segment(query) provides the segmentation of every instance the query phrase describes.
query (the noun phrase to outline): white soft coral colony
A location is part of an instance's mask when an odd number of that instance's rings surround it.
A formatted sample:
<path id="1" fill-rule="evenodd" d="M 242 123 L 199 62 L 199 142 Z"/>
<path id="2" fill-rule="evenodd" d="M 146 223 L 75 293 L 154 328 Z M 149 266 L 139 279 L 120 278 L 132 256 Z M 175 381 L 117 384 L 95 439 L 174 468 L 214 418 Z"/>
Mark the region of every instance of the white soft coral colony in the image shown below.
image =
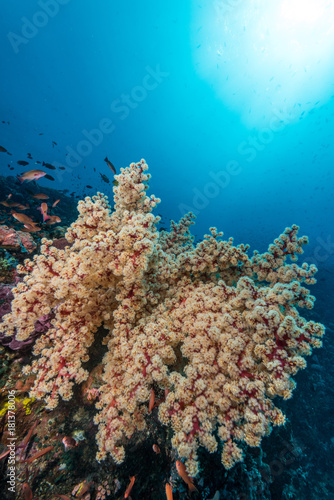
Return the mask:
<path id="1" fill-rule="evenodd" d="M 44 239 L 40 254 L 17 269 L 26 276 L 13 290 L 12 312 L 4 317 L 0 330 L 21 340 L 27 339 L 34 330 L 35 320 L 46 314 L 53 313 L 52 327 L 35 342 L 34 351 L 36 358 L 30 366 L 24 368 L 24 374 L 35 373 L 36 377 L 30 396 L 45 400 L 47 408 L 54 409 L 61 398 L 71 400 L 74 383 L 80 384 L 90 375 L 81 365 L 89 359 L 88 352 L 98 328 L 103 325 L 109 332 L 105 340 L 108 350 L 103 360 L 104 370 L 95 419 L 97 424 L 98 460 L 103 460 L 109 452 L 117 463 L 124 461 L 126 438 L 146 427 L 147 404 L 152 386 L 166 395 L 157 412 L 161 423 L 173 429 L 172 445 L 186 462 L 189 475 L 198 473 L 197 450 L 202 445 L 210 452 L 215 452 L 218 446 L 215 430 L 223 445 L 222 462 L 227 469 L 243 458 L 238 442 L 258 447 L 263 436 L 268 435 L 272 425 L 284 424 L 284 414 L 272 403 L 275 396 L 289 398 L 295 385 L 292 376 L 307 365 L 303 356 L 311 354 L 312 347 L 320 347 L 324 326 L 299 316 L 298 308 L 313 308 L 314 298 L 302 284 L 314 284 L 315 266 L 288 264 L 287 257 L 295 262 L 308 238 L 297 238 L 298 227 L 287 228 L 263 255 L 256 252 L 250 259 L 246 245 L 234 246 L 232 238 L 225 242 L 214 227 L 195 247 L 189 230 L 195 216 L 187 214 L 179 223 L 171 222 L 171 231 L 158 231 L 156 226 L 160 219 L 151 213 L 160 200 L 145 194 L 149 177 L 145 160 L 123 169 L 116 178 L 118 186 L 114 187 L 114 211 L 110 209 L 107 198 L 101 194 L 78 202 L 79 218 L 67 229 L 66 238 L 70 245 L 63 250 L 53 247 L 52 242 Z"/>

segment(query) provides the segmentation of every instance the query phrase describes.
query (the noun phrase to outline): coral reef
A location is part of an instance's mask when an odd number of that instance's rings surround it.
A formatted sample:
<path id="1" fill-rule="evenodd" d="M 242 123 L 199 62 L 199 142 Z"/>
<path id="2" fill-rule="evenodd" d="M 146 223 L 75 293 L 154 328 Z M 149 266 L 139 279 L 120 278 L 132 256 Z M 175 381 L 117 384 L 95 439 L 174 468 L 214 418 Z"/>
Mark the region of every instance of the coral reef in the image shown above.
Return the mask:
<path id="1" fill-rule="evenodd" d="M 8 228 L 5 224 L 0 227 L 0 247 L 7 249 L 23 249 L 30 253 L 37 247 L 32 237 L 29 233 L 21 231 L 17 231 L 12 228 Z"/>
<path id="2" fill-rule="evenodd" d="M 260 445 L 262 437 L 269 434 L 272 426 L 284 424 L 284 414 L 272 403 L 275 396 L 290 398 L 295 385 L 292 376 L 307 364 L 303 356 L 310 355 L 313 347 L 320 347 L 324 325 L 303 319 L 297 308 L 313 308 L 314 298 L 303 285 L 315 283 L 316 266 L 304 264 L 300 267 L 294 263 L 307 242 L 307 237 L 297 238 L 298 226 L 287 228 L 263 255 L 256 252 L 250 259 L 247 245 L 234 246 L 232 238 L 225 242 L 214 227 L 195 247 L 189 230 L 194 218 L 189 213 L 178 223 L 172 222 L 170 232 L 157 230 L 156 226 L 160 219 L 151 213 L 160 199 L 146 195 L 148 176 L 146 162 L 142 161 L 122 170 L 115 178 L 119 184 L 114 189 L 115 211 L 111 211 L 107 198 L 99 193 L 78 203 L 79 216 L 64 236 L 71 246 L 56 248 L 50 240 L 42 240 L 41 254 L 19 266 L 17 271 L 25 275 L 24 280 L 13 288 L 12 312 L 4 316 L 0 331 L 8 336 L 15 333 L 18 341 L 25 341 L 34 330 L 36 321 L 42 316 L 54 314 L 49 330 L 35 341 L 33 364 L 24 368 L 25 373 L 36 373 L 36 380 L 29 396 L 45 400 L 49 409 L 55 408 L 60 397 L 67 401 L 72 397 L 73 385 L 85 381 L 90 373 L 81 365 L 89 359 L 89 349 L 101 324 L 110 332 L 104 340 L 109 349 L 104 358 L 103 383 L 100 388 L 95 421 L 99 426 L 97 437 L 99 449 L 97 460 L 103 460 L 109 452 L 118 464 L 124 460 L 126 439 L 145 428 L 151 389 L 166 396 L 159 406 L 159 420 L 173 429 L 172 445 L 186 462 L 188 472 L 192 477 L 198 473 L 197 452 L 199 445 L 214 453 L 222 443 L 222 462 L 227 469 L 242 459 L 242 443 L 256 447 Z M 287 264 L 288 257 L 294 262 Z"/>

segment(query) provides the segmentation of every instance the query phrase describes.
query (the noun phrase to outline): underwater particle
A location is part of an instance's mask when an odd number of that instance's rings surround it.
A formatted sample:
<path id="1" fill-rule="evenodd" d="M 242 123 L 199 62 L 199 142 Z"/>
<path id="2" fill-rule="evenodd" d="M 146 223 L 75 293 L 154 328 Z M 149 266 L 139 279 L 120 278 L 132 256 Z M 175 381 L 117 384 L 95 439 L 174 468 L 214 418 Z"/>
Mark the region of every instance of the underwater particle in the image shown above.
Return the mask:
<path id="1" fill-rule="evenodd" d="M 108 158 L 107 156 L 104 160 L 107 164 L 108 166 L 114 174 L 116 174 L 116 170 L 114 166 L 108 159 Z"/>

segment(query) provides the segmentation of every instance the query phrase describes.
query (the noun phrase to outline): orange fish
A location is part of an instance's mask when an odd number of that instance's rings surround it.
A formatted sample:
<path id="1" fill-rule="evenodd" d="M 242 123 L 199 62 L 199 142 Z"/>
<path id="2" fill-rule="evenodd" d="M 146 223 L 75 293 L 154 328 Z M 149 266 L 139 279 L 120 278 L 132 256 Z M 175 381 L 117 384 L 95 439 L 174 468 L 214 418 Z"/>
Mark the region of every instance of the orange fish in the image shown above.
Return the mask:
<path id="1" fill-rule="evenodd" d="M 44 448 L 36 453 L 34 455 L 27 459 L 23 460 L 23 463 L 25 463 L 29 464 L 33 462 L 36 459 L 44 455 L 53 449 L 53 448 L 52 444 L 51 446 Z"/>
<path id="2" fill-rule="evenodd" d="M 47 213 L 48 207 L 46 203 L 42 203 L 40 208 L 39 206 L 37 209 L 40 210 L 41 213 L 43 217 L 43 222 L 51 218 L 47 215 Z"/>
<path id="3" fill-rule="evenodd" d="M 25 210 L 31 207 L 28 206 L 30 205 L 27 205 L 17 204 L 16 208 L 19 210 Z"/>
<path id="4" fill-rule="evenodd" d="M 155 394 L 153 388 L 151 388 L 149 403 L 148 413 L 152 413 L 151 412 L 154 406 L 155 400 Z"/>
<path id="5" fill-rule="evenodd" d="M 153 444 L 153 448 L 152 446 L 154 452 L 157 454 L 161 453 L 160 452 L 160 449 L 158 445 L 157 444 Z"/>
<path id="6" fill-rule="evenodd" d="M 29 224 L 25 224 L 24 227 L 25 228 L 20 229 L 21 231 L 28 232 L 37 232 L 41 230 L 42 229 L 34 224 L 33 225 Z"/>
<path id="7" fill-rule="evenodd" d="M 165 486 L 167 500 L 173 500 L 173 496 L 172 489 L 171 485 L 168 483 L 166 483 L 166 488 Z"/>
<path id="8" fill-rule="evenodd" d="M 76 441 L 73 437 L 69 436 L 65 436 L 62 440 L 63 445 L 64 443 L 65 451 L 66 451 L 69 449 L 73 448 L 77 446 L 77 442 Z"/>
<path id="9" fill-rule="evenodd" d="M 191 492 L 196 491 L 197 491 L 196 487 L 194 486 L 192 478 L 190 478 L 186 470 L 186 468 L 184 464 L 180 461 L 176 461 L 176 465 L 177 471 L 179 475 L 188 486 L 188 487 Z"/>
<path id="10" fill-rule="evenodd" d="M 59 203 L 60 199 L 58 199 L 52 204 L 52 208 L 53 208 Z"/>
<path id="11" fill-rule="evenodd" d="M 24 483 L 22 489 L 23 499 L 26 500 L 33 500 L 33 494 L 31 489 L 28 483 Z"/>
<path id="12" fill-rule="evenodd" d="M 23 214 L 15 212 L 13 212 L 12 215 L 15 219 L 24 224 L 27 224 L 33 226 L 35 225 L 35 222 L 29 217 Z"/>
<path id="13" fill-rule="evenodd" d="M 33 197 L 33 198 L 41 200 L 44 199 L 49 199 L 49 196 L 43 193 L 39 193 L 31 196 Z"/>
<path id="14" fill-rule="evenodd" d="M 135 476 L 134 476 L 130 478 L 130 482 L 126 490 L 124 495 L 124 499 L 128 498 L 129 496 L 135 481 Z"/>
<path id="15" fill-rule="evenodd" d="M 39 170 L 32 170 L 30 171 L 24 172 L 21 176 L 17 176 L 18 180 L 22 183 L 25 181 L 31 182 L 30 181 L 36 180 L 46 175 L 46 172 Z"/>
<path id="16" fill-rule="evenodd" d="M 48 219 L 50 220 L 47 220 L 46 225 L 50 225 L 61 222 L 61 221 L 60 217 L 59 217 L 55 215 L 51 216 L 48 216 Z"/>

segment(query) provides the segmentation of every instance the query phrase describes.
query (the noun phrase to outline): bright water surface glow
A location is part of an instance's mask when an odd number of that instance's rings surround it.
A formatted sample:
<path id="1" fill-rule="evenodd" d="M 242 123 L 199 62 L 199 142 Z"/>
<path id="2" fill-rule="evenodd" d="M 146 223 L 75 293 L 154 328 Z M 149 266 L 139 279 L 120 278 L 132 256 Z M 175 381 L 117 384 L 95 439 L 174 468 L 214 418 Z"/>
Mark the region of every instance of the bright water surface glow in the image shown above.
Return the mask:
<path id="1" fill-rule="evenodd" d="M 211 3 L 207 6 L 203 4 L 194 6 L 194 39 L 197 49 L 194 54 L 198 74 L 209 83 L 216 94 L 231 109 L 241 114 L 245 126 L 260 128 L 269 124 L 271 119 L 279 110 L 283 111 L 289 123 L 297 120 L 311 109 L 326 103 L 333 93 L 334 23 L 334 2 L 327 0 L 285 0 L 278 2 L 269 2 L 265 0 L 224 0 Z"/>

